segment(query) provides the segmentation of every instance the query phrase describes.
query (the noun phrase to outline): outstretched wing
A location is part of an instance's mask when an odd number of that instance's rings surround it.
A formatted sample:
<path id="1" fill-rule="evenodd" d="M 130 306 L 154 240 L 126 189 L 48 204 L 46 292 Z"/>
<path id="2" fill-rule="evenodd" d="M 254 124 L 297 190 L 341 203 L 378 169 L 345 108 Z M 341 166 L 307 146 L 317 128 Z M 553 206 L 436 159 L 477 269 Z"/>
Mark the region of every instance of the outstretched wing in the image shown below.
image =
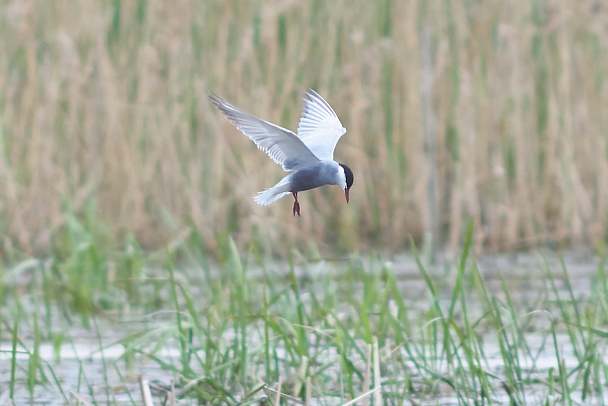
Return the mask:
<path id="1" fill-rule="evenodd" d="M 339 139 L 346 131 L 333 109 L 318 93 L 311 89 L 304 96 L 304 111 L 299 121 L 298 136 L 317 158 L 324 160 L 333 160 L 333 155 L 335 147 Z"/>
<path id="2" fill-rule="evenodd" d="M 313 164 L 319 160 L 296 134 L 286 129 L 256 117 L 234 106 L 215 94 L 209 96 L 212 102 L 227 118 L 234 125 L 247 136 L 276 163 L 281 165 L 285 171 L 293 171 Z"/>

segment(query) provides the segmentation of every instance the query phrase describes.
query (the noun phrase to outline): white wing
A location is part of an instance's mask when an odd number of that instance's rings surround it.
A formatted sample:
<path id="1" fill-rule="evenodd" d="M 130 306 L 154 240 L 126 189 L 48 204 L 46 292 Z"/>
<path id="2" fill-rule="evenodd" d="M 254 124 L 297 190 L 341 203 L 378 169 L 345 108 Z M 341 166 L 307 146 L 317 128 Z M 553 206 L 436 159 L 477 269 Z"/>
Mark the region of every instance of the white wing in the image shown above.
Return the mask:
<path id="1" fill-rule="evenodd" d="M 313 90 L 309 89 L 304 98 L 304 111 L 299 121 L 298 134 L 299 137 L 315 156 L 322 160 L 328 159 L 333 161 L 333 153 L 336 145 L 341 136 L 346 132 L 338 117 L 330 105 L 317 93 Z"/>
<path id="2" fill-rule="evenodd" d="M 319 160 L 296 134 L 286 129 L 256 117 L 239 109 L 216 95 L 209 95 L 211 101 L 227 118 L 232 123 L 242 132 L 247 136 L 276 163 L 281 165 L 285 171 L 293 171 L 313 164 Z"/>

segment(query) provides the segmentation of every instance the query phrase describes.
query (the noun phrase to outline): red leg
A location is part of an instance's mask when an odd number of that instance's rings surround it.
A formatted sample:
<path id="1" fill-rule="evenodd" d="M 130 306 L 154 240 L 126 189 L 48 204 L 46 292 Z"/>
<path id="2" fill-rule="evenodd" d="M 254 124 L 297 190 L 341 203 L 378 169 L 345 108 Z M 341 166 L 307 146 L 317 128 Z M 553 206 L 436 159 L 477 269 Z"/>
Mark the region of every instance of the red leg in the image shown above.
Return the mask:
<path id="1" fill-rule="evenodd" d="M 297 213 L 299 217 L 300 215 L 300 206 L 297 197 L 297 192 L 292 192 L 293 195 L 295 199 L 293 207 L 293 216 L 297 215 L 295 214 Z"/>

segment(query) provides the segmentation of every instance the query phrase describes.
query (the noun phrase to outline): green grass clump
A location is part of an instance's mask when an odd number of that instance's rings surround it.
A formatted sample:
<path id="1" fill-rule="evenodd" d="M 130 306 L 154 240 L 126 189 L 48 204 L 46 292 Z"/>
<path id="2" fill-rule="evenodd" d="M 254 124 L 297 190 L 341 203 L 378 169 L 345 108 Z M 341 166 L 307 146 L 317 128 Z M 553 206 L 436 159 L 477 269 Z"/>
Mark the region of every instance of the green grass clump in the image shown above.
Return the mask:
<path id="1" fill-rule="evenodd" d="M 554 256 L 540 257 L 527 264 L 512 264 L 510 269 L 471 258 L 473 228 L 469 226 L 459 261 L 432 266 L 414 250 L 412 256 L 388 261 L 380 256 L 352 256 L 339 261 L 294 259 L 277 263 L 262 259 L 255 250 L 242 254 L 232 239 L 227 239 L 220 263 L 208 260 L 194 235 L 160 253 L 137 256 L 137 263 L 145 264 L 133 277 L 131 285 L 112 277 L 101 283 L 93 277 L 81 278 L 82 288 L 88 292 L 89 304 L 48 294 L 46 285 L 64 283 L 64 292 L 69 292 L 72 255 L 5 270 L 1 313 L 2 377 L 8 383 L 10 398 L 35 402 L 50 392 L 60 402 L 72 396 L 98 403 L 140 402 L 139 376 L 149 383 L 154 397 L 174 396 L 185 401 L 236 404 L 281 398 L 286 403 L 314 400 L 322 404 L 344 404 L 361 396 L 371 402 L 433 404 L 437 403 L 480 404 L 600 404 L 606 401 L 606 347 L 608 316 L 605 262 L 602 252 L 595 268 Z M 132 257 L 128 246 L 123 251 L 99 254 L 98 264 L 108 264 L 117 258 Z M 101 296 L 114 298 L 119 303 L 106 308 L 94 299 Z M 78 257 L 84 269 L 91 260 L 88 255 Z M 58 340 L 53 351 L 42 349 Z M 568 266 L 578 267 L 578 274 L 567 271 Z M 35 278 L 43 268 L 49 276 Z M 66 367 L 76 372 L 67 379 Z"/>

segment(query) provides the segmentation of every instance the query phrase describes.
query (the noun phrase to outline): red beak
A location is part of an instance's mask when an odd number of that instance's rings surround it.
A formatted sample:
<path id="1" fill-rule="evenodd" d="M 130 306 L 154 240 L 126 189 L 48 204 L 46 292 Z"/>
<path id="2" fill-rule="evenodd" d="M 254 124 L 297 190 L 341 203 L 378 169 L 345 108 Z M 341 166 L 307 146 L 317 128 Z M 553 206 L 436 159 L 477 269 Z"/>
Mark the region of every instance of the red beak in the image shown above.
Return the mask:
<path id="1" fill-rule="evenodd" d="M 347 188 L 343 189 L 345 190 L 345 194 L 347 205 L 349 201 L 349 189 Z"/>

